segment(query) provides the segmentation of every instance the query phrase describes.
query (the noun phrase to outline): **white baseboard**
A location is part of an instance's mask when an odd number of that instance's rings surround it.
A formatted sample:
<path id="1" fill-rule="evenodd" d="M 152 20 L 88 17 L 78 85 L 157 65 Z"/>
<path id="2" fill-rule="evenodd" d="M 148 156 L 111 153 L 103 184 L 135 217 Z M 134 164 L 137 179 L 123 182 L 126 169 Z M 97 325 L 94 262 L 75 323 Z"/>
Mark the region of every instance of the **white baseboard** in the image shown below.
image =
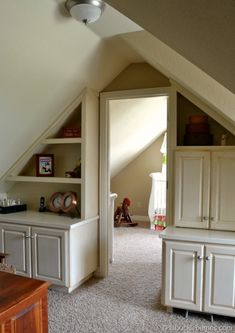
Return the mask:
<path id="1" fill-rule="evenodd" d="M 147 216 L 133 215 L 131 215 L 131 218 L 135 221 L 139 221 L 146 222 L 150 223 L 149 217 Z"/>

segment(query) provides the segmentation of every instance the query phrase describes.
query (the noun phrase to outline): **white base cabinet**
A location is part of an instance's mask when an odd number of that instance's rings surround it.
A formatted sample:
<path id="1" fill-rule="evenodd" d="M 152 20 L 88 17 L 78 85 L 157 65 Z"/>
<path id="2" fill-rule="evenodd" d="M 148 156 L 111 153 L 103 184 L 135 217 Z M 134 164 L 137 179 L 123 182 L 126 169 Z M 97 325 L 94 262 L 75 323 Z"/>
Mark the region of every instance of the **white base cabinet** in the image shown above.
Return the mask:
<path id="1" fill-rule="evenodd" d="M 48 281 L 55 285 L 64 287 L 70 292 L 77 287 L 88 278 L 97 270 L 98 262 L 98 217 L 88 220 L 79 220 L 51 214 L 45 214 L 33 212 L 31 216 L 29 211 L 24 213 L 15 213 L 8 217 L 0 217 L 1 220 L 5 219 L 12 221 L 0 222 L 0 252 L 8 253 L 7 262 L 15 266 L 17 274 L 34 278 Z M 19 220 L 15 223 L 10 223 L 24 215 L 25 219 Z M 45 227 L 45 222 L 49 226 Z"/>
<path id="2" fill-rule="evenodd" d="M 186 229 L 182 231 L 180 228 L 169 227 L 159 236 L 163 238 L 163 254 L 162 303 L 166 306 L 198 311 L 235 317 L 235 236 L 232 232 L 227 232 L 195 230 Z"/>
<path id="3" fill-rule="evenodd" d="M 203 257 L 203 246 L 199 244 L 175 242 L 168 241 L 164 243 L 165 249 L 165 286 L 166 284 L 165 293 L 165 305 L 193 310 L 202 311 L 202 294 L 203 272 L 202 260 L 199 260 L 198 257 Z"/>

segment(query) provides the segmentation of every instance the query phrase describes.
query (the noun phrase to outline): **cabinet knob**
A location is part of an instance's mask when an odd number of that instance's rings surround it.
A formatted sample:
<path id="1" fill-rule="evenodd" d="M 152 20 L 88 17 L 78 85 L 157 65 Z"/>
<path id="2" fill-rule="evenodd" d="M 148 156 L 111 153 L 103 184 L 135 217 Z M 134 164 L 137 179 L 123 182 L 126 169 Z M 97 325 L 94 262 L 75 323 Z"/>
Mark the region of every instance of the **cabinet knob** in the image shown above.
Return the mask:
<path id="1" fill-rule="evenodd" d="M 210 220 L 213 221 L 214 221 L 214 217 L 211 217 Z"/>
<path id="2" fill-rule="evenodd" d="M 210 220 L 209 219 L 207 216 L 203 216 L 203 220 L 206 221 Z"/>
<path id="3" fill-rule="evenodd" d="M 203 257 L 199 255 L 197 257 L 198 260 L 203 260 Z"/>
<path id="4" fill-rule="evenodd" d="M 211 258 L 211 256 L 206 256 L 206 260 L 209 261 Z"/>
<path id="5" fill-rule="evenodd" d="M 27 235 L 23 238 L 27 239 L 31 238 L 29 239 L 35 239 L 36 237 L 36 235 L 33 236 Z"/>

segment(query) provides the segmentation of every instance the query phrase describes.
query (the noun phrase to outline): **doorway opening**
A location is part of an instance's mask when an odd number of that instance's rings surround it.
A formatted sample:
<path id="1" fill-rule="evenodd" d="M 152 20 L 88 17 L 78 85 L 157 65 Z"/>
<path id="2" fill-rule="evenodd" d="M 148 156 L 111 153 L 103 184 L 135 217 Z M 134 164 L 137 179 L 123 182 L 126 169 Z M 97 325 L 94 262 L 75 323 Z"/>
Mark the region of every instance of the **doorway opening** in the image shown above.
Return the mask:
<path id="1" fill-rule="evenodd" d="M 150 228 L 149 211 L 149 202 L 151 186 L 151 181 L 150 174 L 157 172 L 162 173 L 162 154 L 160 151 L 167 128 L 167 119 L 169 92 L 169 88 L 157 88 L 153 89 L 147 89 L 112 92 L 101 94 L 100 145 L 100 246 L 100 275 L 104 276 L 108 275 L 108 269 L 110 258 L 110 243 L 112 238 L 113 226 L 113 208 L 110 204 L 110 192 L 117 193 L 118 197 L 116 200 L 118 205 L 125 197 L 130 197 L 132 204 L 131 210 L 133 219 L 137 221 L 148 221 Z"/>

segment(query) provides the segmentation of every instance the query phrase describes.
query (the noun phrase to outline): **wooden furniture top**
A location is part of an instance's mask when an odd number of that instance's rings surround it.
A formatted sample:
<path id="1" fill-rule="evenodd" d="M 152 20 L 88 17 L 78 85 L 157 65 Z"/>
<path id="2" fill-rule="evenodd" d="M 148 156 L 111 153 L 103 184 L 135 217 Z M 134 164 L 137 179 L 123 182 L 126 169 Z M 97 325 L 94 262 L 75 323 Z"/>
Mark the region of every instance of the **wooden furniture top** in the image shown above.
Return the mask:
<path id="1" fill-rule="evenodd" d="M 0 323 L 4 318 L 9 309 L 13 309 L 16 306 L 28 300 L 26 299 L 32 298 L 32 295 L 37 295 L 43 292 L 45 292 L 50 284 L 48 282 L 37 280 L 8 273 L 4 272 L 0 272 Z"/>

